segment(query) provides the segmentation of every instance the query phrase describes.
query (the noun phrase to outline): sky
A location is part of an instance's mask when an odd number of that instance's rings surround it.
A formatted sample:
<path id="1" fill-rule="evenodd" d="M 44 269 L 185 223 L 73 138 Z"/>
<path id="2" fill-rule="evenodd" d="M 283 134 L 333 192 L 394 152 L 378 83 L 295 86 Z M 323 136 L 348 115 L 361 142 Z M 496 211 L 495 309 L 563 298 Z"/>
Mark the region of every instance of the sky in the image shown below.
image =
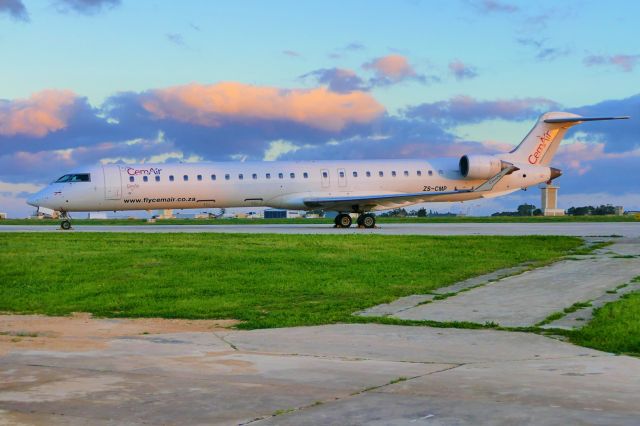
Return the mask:
<path id="1" fill-rule="evenodd" d="M 543 111 L 567 111 L 584 115 L 631 115 L 632 120 L 582 124 L 569 132 L 552 164 L 565 172 L 559 180 L 559 207 L 607 204 L 622 205 L 629 210 L 640 210 L 640 53 L 639 2 L 466 0 L 436 1 L 267 1 L 33 0 L 0 0 L 0 211 L 17 218 L 33 212 L 25 197 L 70 170 L 99 163 L 128 163 L 218 161 L 457 157 L 467 154 L 494 154 L 507 151 L 524 137 Z M 514 209 L 524 201 L 540 206 L 540 190 L 532 188 L 502 198 L 426 207 L 436 210 L 483 214 Z"/>

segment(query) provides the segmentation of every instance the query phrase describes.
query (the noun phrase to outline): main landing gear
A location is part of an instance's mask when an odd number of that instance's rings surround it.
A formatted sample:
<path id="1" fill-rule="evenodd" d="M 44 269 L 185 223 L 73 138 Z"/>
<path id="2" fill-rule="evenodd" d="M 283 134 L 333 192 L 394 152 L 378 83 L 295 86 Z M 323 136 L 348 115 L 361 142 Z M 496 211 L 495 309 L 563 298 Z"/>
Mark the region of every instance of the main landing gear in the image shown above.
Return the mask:
<path id="1" fill-rule="evenodd" d="M 63 230 L 67 230 L 71 229 L 71 222 L 70 220 L 71 218 L 67 212 L 61 212 L 61 218 L 62 220 L 60 224 L 60 228 Z"/>
<path id="2" fill-rule="evenodd" d="M 358 227 L 370 228 L 374 228 L 376 223 L 375 216 L 369 212 L 365 214 L 361 214 L 358 216 L 357 223 Z M 349 228 L 352 224 L 352 219 L 350 215 L 345 213 L 340 213 L 335 217 L 334 222 L 336 228 Z"/>

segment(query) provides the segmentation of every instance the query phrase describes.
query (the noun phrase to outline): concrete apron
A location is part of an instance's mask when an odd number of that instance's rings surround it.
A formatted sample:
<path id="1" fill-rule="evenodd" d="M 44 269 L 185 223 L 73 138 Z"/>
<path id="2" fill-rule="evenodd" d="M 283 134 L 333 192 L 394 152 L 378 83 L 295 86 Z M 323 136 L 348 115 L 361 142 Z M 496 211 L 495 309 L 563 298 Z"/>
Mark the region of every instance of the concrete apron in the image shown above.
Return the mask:
<path id="1" fill-rule="evenodd" d="M 191 424 L 468 424 L 636 424 L 640 414 L 637 397 L 640 393 L 640 360 L 579 347 L 533 334 L 495 331 L 351 324 L 264 330 L 161 334 L 107 339 L 102 347 L 82 351 L 14 350 L 0 357 L 0 424 Z"/>

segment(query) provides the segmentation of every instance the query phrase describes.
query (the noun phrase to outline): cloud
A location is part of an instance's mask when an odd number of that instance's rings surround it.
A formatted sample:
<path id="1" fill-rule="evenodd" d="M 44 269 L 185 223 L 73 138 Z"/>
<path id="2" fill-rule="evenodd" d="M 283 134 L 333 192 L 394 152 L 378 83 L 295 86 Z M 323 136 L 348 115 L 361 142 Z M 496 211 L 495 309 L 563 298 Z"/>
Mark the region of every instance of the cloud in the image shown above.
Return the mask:
<path id="1" fill-rule="evenodd" d="M 633 71 L 640 60 L 640 55 L 634 55 L 618 54 L 616 55 L 592 55 L 585 57 L 584 61 L 583 61 L 586 66 L 613 66 L 624 72 L 629 72 Z"/>
<path id="2" fill-rule="evenodd" d="M 186 44 L 182 35 L 183 34 L 177 33 L 166 33 L 165 36 L 169 42 L 170 42 L 178 46 L 184 47 Z"/>
<path id="3" fill-rule="evenodd" d="M 301 55 L 299 52 L 291 50 L 283 50 L 282 53 L 287 56 L 292 57 L 300 57 Z"/>
<path id="4" fill-rule="evenodd" d="M 410 78 L 418 77 L 415 71 L 404 56 L 397 54 L 391 54 L 386 56 L 373 59 L 372 61 L 363 64 L 363 69 L 375 72 L 377 79 L 381 81 L 398 82 Z"/>
<path id="5" fill-rule="evenodd" d="M 374 120 L 384 112 L 384 108 L 370 95 L 362 92 L 336 93 L 323 88 L 282 90 L 274 87 L 256 86 L 233 82 L 224 82 L 208 85 L 195 83 L 144 92 L 140 97 L 141 106 L 157 119 L 168 119 L 209 127 L 219 127 L 227 123 L 248 123 L 272 120 L 293 122 L 314 128 L 334 132 L 339 131 L 351 123 L 365 123 Z"/>
<path id="6" fill-rule="evenodd" d="M 346 93 L 354 91 L 359 91 L 368 90 L 368 88 L 364 81 L 352 70 L 339 68 L 323 68 L 304 74 L 301 78 L 313 77 L 318 83 L 328 86 L 329 90 L 340 93 Z"/>
<path id="7" fill-rule="evenodd" d="M 73 92 L 66 90 L 46 90 L 33 94 L 29 99 L 19 99 L 11 101 L 5 100 L 0 100 L 0 136 L 26 135 L 33 137 L 42 137 L 49 133 L 64 129 L 76 103 L 77 97 Z"/>
<path id="8" fill-rule="evenodd" d="M 495 0 L 470 0 L 469 3 L 477 10 L 482 13 L 507 13 L 511 14 L 519 11 L 518 7 L 512 4 L 506 2 Z"/>
<path id="9" fill-rule="evenodd" d="M 0 0 L 0 13 L 5 13 L 14 19 L 20 21 L 28 22 L 30 20 L 28 12 L 26 8 L 21 0 Z"/>
<path id="10" fill-rule="evenodd" d="M 518 121 L 527 120 L 551 109 L 558 108 L 558 104 L 550 99 L 540 98 L 502 99 L 490 101 L 481 101 L 469 96 L 460 95 L 445 101 L 439 101 L 431 103 L 425 103 L 405 109 L 406 116 L 440 123 L 447 126 L 453 126 L 461 124 L 476 123 L 487 120 L 500 119 Z"/>
<path id="11" fill-rule="evenodd" d="M 63 13 L 71 11 L 77 12 L 86 15 L 91 15 L 96 14 L 104 10 L 108 10 L 118 6 L 121 2 L 121 0 L 58 0 L 58 10 Z"/>
<path id="12" fill-rule="evenodd" d="M 535 52 L 535 59 L 542 61 L 551 61 L 567 55 L 571 53 L 571 50 L 567 48 L 551 47 L 547 46 L 547 39 L 540 39 L 525 37 L 523 37 L 516 40 L 519 44 L 532 48 Z"/>
<path id="13" fill-rule="evenodd" d="M 451 61 L 448 65 L 449 70 L 452 75 L 458 80 L 470 79 L 474 78 L 478 75 L 475 67 L 466 64 L 461 61 L 456 59 L 456 60 Z"/>

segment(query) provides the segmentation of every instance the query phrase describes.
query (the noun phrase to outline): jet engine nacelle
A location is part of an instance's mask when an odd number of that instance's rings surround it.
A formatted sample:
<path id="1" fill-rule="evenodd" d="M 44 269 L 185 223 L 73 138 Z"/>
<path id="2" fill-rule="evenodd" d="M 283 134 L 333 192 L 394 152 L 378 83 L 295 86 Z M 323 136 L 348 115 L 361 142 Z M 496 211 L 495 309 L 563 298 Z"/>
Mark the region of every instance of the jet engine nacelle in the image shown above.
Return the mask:
<path id="1" fill-rule="evenodd" d="M 466 178 L 475 179 L 488 179 L 499 173 L 503 167 L 502 161 L 499 159 L 491 156 L 477 155 L 463 155 L 459 162 L 459 167 L 461 175 Z"/>

